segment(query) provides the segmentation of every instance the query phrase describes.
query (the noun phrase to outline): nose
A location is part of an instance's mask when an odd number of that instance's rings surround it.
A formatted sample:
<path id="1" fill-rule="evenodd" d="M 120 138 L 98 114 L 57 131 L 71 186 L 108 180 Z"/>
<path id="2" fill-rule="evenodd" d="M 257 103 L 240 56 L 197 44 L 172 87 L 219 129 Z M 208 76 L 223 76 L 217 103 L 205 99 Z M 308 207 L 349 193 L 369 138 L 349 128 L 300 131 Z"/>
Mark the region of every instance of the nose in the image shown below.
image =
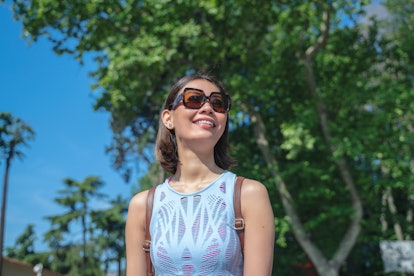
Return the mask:
<path id="1" fill-rule="evenodd" d="M 204 100 L 204 102 L 201 107 L 200 110 L 201 113 L 206 113 L 210 114 L 214 113 L 214 111 L 210 103 L 210 99 L 206 97 Z"/>

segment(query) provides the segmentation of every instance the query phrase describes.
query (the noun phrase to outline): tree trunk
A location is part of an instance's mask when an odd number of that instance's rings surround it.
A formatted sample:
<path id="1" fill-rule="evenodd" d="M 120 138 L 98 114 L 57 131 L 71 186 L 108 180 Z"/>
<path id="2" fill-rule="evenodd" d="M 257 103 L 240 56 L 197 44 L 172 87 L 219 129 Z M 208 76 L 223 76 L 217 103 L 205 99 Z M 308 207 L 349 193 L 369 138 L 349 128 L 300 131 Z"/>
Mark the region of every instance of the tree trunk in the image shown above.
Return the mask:
<path id="1" fill-rule="evenodd" d="M 250 106 L 248 106 L 248 111 L 255 129 L 255 133 L 256 141 L 268 165 L 271 169 L 278 190 L 281 196 L 283 206 L 289 218 L 296 239 L 313 263 L 319 275 L 328 276 L 335 276 L 339 275 L 339 269 L 347 257 L 355 243 L 360 232 L 360 224 L 363 214 L 362 205 L 361 201 L 345 159 L 341 158 L 336 161 L 336 165 L 346 186 L 347 186 L 350 194 L 351 203 L 354 210 L 354 215 L 346 232 L 332 259 L 328 261 L 319 249 L 308 237 L 293 204 L 293 200 L 288 190 L 284 181 L 280 176 L 277 161 L 271 153 L 267 139 L 265 126 L 259 114 Z M 316 108 L 319 118 L 324 138 L 333 156 L 336 150 L 331 136 L 328 117 L 324 103 L 322 99 L 318 94 L 312 66 L 312 59 L 319 49 L 323 47 L 327 40 L 329 32 L 330 16 L 330 7 L 329 7 L 323 14 L 323 21 L 321 25 L 321 34 L 316 43 L 308 48 L 305 53 L 305 58 L 303 59 L 306 77 L 310 93 L 315 99 L 317 104 Z"/>
<path id="2" fill-rule="evenodd" d="M 406 232 L 404 239 L 407 240 L 411 240 L 411 234 L 410 234 L 412 231 L 412 226 L 411 226 L 413 222 L 413 214 L 412 201 L 412 197 L 410 194 L 409 199 L 409 206 L 407 211 L 406 220 L 408 226 L 409 226 Z"/>
<path id="3" fill-rule="evenodd" d="M 345 184 L 348 188 L 350 196 L 352 207 L 354 211 L 354 215 L 348 228 L 343 238 L 339 247 L 330 263 L 334 267 L 339 270 L 340 265 L 343 263 L 354 245 L 360 232 L 360 225 L 363 215 L 362 203 L 346 161 L 345 158 L 341 157 L 336 160 L 336 165 Z M 327 110 L 323 101 L 317 91 L 311 61 L 312 55 L 308 55 L 304 61 L 305 70 L 307 77 L 309 89 L 316 101 L 316 107 L 325 141 L 329 148 L 332 155 L 334 155 L 337 148 L 333 141 L 330 131 L 329 123 L 329 119 L 327 114 Z M 314 257 L 309 256 L 314 262 Z M 319 270 L 317 266 L 316 267 L 319 273 Z"/>
<path id="4" fill-rule="evenodd" d="M 249 105 L 249 113 L 253 126 L 254 124 L 256 142 L 265 158 L 266 162 L 272 173 L 273 179 L 275 179 L 275 185 L 281 197 L 282 204 L 291 224 L 293 233 L 304 251 L 308 256 L 312 256 L 312 261 L 320 275 L 334 276 L 338 275 L 337 270 L 333 269 L 322 253 L 308 237 L 294 206 L 294 202 L 287 188 L 286 184 L 280 176 L 277 161 L 271 153 L 268 141 L 265 135 L 266 131 L 265 126 L 259 114 L 255 112 L 253 108 Z"/>
<path id="5" fill-rule="evenodd" d="M 118 257 L 117 260 L 118 274 L 119 275 L 121 275 L 122 267 L 121 258 Z"/>
<path id="6" fill-rule="evenodd" d="M 387 198 L 386 193 L 383 193 L 381 200 L 381 214 L 380 219 L 381 227 L 381 231 L 384 232 L 388 230 L 388 223 L 386 218 L 387 202 Z"/>
<path id="7" fill-rule="evenodd" d="M 86 239 L 87 229 L 86 223 L 87 205 L 85 201 L 83 204 L 83 215 L 81 216 L 82 232 L 82 245 L 83 249 L 82 266 L 83 270 L 81 271 L 85 271 L 87 264 L 87 243 Z"/>
<path id="8" fill-rule="evenodd" d="M 402 228 L 396 216 L 397 216 L 397 210 L 392 193 L 392 191 L 390 187 L 388 187 L 386 191 L 386 198 L 388 205 L 389 210 L 392 215 L 393 221 L 394 231 L 396 235 L 396 237 L 398 241 L 402 241 L 404 240 Z"/>
<path id="9" fill-rule="evenodd" d="M 395 203 L 391 187 L 387 187 L 384 193 L 383 193 L 381 202 L 382 206 L 382 213 L 380 218 L 382 226 L 382 231 L 385 232 L 388 228 L 388 223 L 386 217 L 387 209 L 391 215 L 391 221 L 393 225 L 395 235 L 398 241 L 409 240 L 410 238 L 410 231 L 406 231 L 408 233 L 404 239 L 404 232 L 400 223 L 397 217 L 398 212 L 397 207 Z M 409 225 L 412 220 L 412 206 L 411 208 L 412 194 L 408 194 L 408 200 L 409 204 L 406 215 L 407 225 Z"/>
<path id="10" fill-rule="evenodd" d="M 413 219 L 414 213 L 413 209 L 414 201 L 414 192 L 412 188 L 410 188 L 409 191 L 408 197 L 409 205 L 407 213 L 406 220 L 408 226 L 406 230 L 405 240 L 411 240 L 411 234 L 413 231 Z M 414 176 L 414 159 L 413 157 L 410 161 L 411 168 L 411 172 Z M 414 132 L 413 126 L 411 124 L 409 130 L 412 132 Z"/>
<path id="11" fill-rule="evenodd" d="M 5 224 L 6 207 L 7 203 L 8 178 L 9 171 L 11 162 L 13 155 L 14 148 L 12 148 L 9 155 L 6 159 L 5 170 L 3 183 L 2 204 L 1 209 L 0 240 L 0 254 L 1 252 L 0 261 L 0 275 L 3 270 L 3 255 Z"/>
<path id="12" fill-rule="evenodd" d="M 319 95 L 312 66 L 312 61 L 317 52 L 326 44 L 329 35 L 330 13 L 330 5 L 327 10 L 323 13 L 323 20 L 321 26 L 321 34 L 316 43 L 308 48 L 305 52 L 305 56 L 303 60 L 305 72 L 309 90 L 316 102 L 316 108 L 320 121 L 322 131 L 325 141 L 329 148 L 333 156 L 336 152 L 337 148 L 333 141 L 330 130 L 329 123 L 329 119 L 326 106 L 321 96 Z M 338 248 L 329 264 L 334 269 L 338 272 L 340 266 L 346 259 L 357 239 L 360 232 L 360 225 L 363 215 L 363 210 L 361 201 L 353 179 L 347 164 L 345 158 L 341 157 L 335 161 L 343 181 L 348 188 L 352 206 L 354 211 L 354 215 L 348 228 Z M 308 256 L 313 260 L 319 256 Z M 316 266 L 317 271 L 321 273 L 320 269 Z"/>

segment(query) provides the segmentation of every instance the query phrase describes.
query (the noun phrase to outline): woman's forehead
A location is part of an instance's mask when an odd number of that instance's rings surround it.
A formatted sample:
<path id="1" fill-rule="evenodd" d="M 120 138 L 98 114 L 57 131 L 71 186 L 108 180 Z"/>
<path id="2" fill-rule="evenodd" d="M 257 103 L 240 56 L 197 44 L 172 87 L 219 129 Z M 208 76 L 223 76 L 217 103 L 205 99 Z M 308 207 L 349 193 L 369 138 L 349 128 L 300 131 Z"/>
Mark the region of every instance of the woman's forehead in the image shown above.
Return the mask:
<path id="1" fill-rule="evenodd" d="M 209 81 L 202 79 L 197 79 L 189 82 L 182 88 L 180 92 L 181 92 L 186 88 L 196 88 L 202 90 L 206 93 L 216 92 L 220 92 L 220 89 L 213 83 Z"/>

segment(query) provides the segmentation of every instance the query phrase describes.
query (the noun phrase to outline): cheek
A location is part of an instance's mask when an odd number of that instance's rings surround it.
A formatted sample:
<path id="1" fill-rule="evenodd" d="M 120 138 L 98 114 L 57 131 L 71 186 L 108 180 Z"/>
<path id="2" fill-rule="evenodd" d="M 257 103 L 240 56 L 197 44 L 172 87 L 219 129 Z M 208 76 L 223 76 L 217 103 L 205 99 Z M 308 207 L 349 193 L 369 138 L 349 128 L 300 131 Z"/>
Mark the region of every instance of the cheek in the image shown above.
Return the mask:
<path id="1" fill-rule="evenodd" d="M 225 118 L 219 119 L 221 128 L 221 132 L 224 133 L 226 127 L 227 121 L 227 116 L 223 117 Z"/>
<path id="2" fill-rule="evenodd" d="M 175 129 L 180 131 L 184 131 L 188 130 L 191 126 L 192 125 L 192 121 L 193 115 L 191 114 L 179 113 L 181 114 L 175 114 L 175 116 L 173 118 L 173 124 Z"/>
<path id="3" fill-rule="evenodd" d="M 219 114 L 221 115 L 216 118 L 220 121 L 220 124 L 226 126 L 228 120 L 228 116 L 223 114 Z"/>

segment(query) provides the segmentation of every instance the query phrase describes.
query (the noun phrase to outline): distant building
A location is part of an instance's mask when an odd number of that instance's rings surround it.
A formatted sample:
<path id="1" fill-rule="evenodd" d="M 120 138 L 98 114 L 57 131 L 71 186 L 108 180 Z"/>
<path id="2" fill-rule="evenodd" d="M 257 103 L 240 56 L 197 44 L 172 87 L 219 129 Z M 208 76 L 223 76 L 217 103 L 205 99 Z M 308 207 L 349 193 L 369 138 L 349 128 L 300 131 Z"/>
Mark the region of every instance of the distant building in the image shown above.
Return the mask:
<path id="1" fill-rule="evenodd" d="M 34 266 L 15 259 L 3 256 L 3 266 L 1 275 L 4 276 L 36 276 L 36 274 L 33 270 Z M 41 275 L 44 276 L 63 276 L 63 274 L 57 273 L 44 268 L 42 271 Z"/>

